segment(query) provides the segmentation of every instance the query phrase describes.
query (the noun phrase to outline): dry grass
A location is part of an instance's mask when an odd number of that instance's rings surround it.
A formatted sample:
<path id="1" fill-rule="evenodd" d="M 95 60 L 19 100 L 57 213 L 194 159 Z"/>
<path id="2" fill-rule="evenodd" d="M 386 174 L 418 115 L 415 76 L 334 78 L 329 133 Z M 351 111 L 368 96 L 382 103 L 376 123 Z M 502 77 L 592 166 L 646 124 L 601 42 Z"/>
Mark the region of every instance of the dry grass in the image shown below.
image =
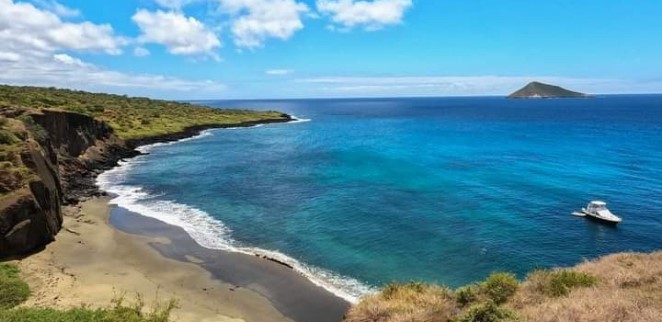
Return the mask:
<path id="1" fill-rule="evenodd" d="M 406 284 L 392 284 L 386 287 L 382 292 L 368 297 L 348 312 L 348 316 L 345 321 L 352 322 L 413 322 L 417 321 L 436 322 L 442 322 L 447 321 L 458 312 L 452 293 L 449 289 L 434 285 L 414 283 Z"/>
<path id="2" fill-rule="evenodd" d="M 559 322 L 589 321 L 602 322 L 657 322 L 662 321 L 662 251 L 649 254 L 624 253 L 607 256 L 595 261 L 588 262 L 578 265 L 573 271 L 587 273 L 597 278 L 597 283 L 593 287 L 571 289 L 566 296 L 552 297 L 541 294 L 538 276 L 529 277 L 523 284 L 521 290 L 513 300 L 512 304 L 522 321 Z"/>
<path id="3" fill-rule="evenodd" d="M 416 283 L 390 285 L 381 292 L 366 298 L 348 312 L 345 322 L 482 322 L 501 321 L 544 322 L 662 322 L 662 251 L 649 254 L 625 253 L 612 255 L 593 261 L 583 263 L 573 268 L 536 271 L 528 275 L 526 279 L 515 288 L 507 274 L 493 274 L 486 281 L 461 288 L 455 291 L 439 286 Z M 494 299 L 505 302 L 501 306 Z M 504 293 L 502 298 L 496 291 Z M 506 293 L 514 293 L 511 298 Z"/>

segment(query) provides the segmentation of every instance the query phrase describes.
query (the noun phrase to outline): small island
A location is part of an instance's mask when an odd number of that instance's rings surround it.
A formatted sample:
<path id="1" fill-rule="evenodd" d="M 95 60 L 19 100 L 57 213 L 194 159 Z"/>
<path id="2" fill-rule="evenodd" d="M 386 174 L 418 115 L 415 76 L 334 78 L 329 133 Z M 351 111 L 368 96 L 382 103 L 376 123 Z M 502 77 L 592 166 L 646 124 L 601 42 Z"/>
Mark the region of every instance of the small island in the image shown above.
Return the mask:
<path id="1" fill-rule="evenodd" d="M 535 82 L 531 82 L 522 88 L 514 92 L 507 97 L 509 98 L 586 98 L 591 96 L 586 94 L 565 89 L 559 86 L 542 83 L 534 81 Z"/>

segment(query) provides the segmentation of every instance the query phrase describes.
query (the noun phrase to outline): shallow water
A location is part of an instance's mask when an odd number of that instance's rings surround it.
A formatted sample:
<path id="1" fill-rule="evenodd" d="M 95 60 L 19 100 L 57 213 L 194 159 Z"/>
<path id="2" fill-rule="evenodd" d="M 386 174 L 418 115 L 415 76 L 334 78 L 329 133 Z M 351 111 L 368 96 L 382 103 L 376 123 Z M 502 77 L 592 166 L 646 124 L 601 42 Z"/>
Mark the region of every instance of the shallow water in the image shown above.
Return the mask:
<path id="1" fill-rule="evenodd" d="M 522 275 L 533 268 L 575 264 L 585 259 L 620 251 L 649 251 L 662 247 L 662 111 L 662 96 L 637 95 L 560 100 L 509 100 L 500 98 L 351 99 L 343 100 L 220 101 L 203 103 L 218 106 L 281 110 L 312 121 L 293 124 L 278 124 L 246 129 L 212 130 L 193 140 L 144 148 L 149 153 L 99 177 L 101 187 L 119 195 L 115 202 L 128 209 L 184 227 L 202 246 L 248 252 L 274 251 L 271 255 L 283 257 L 321 285 L 350 300 L 390 281 L 426 280 L 457 286 L 481 279 L 494 270 L 510 271 Z M 594 199 L 606 200 L 611 210 L 625 219 L 616 229 L 569 215 Z"/>

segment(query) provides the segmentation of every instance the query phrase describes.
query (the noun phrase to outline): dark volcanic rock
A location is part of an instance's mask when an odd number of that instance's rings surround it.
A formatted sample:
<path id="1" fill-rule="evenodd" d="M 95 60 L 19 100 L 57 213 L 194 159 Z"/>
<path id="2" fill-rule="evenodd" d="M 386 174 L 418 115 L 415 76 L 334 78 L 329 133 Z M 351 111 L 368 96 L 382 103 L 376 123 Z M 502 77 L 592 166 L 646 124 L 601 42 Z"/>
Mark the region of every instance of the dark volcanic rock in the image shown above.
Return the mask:
<path id="1" fill-rule="evenodd" d="M 524 87 L 513 93 L 508 96 L 510 98 L 576 98 L 590 97 L 587 94 L 571 91 L 558 86 L 536 82 L 531 82 Z"/>
<path id="2" fill-rule="evenodd" d="M 0 258 L 24 254 L 34 251 L 53 241 L 62 226 L 63 219 L 61 211 L 62 204 L 74 204 L 84 197 L 103 195 L 96 185 L 95 180 L 98 174 L 117 165 L 119 160 L 133 157 L 140 154 L 135 148 L 140 145 L 177 140 L 195 135 L 203 130 L 212 128 L 231 127 L 227 125 L 207 125 L 188 128 L 183 132 L 147 138 L 125 142 L 117 137 L 110 126 L 89 116 L 77 113 L 49 110 L 43 110 L 27 114 L 48 133 L 45 137 L 37 137 L 38 142 L 32 139 L 26 139 L 23 144 L 23 150 L 20 157 L 24 165 L 34 171 L 36 178 L 29 183 L 29 187 L 14 192 L 0 201 Z M 286 118 L 267 120 L 230 125 L 234 127 L 244 127 L 267 123 L 281 123 L 293 120 L 288 114 Z M 12 109 L 0 110 L 7 117 Z M 20 115 L 15 113 L 12 117 Z"/>
<path id="3" fill-rule="evenodd" d="M 61 210 L 62 191 L 57 167 L 48 157 L 44 155 L 42 147 L 34 141 L 26 141 L 25 149 L 21 155 L 24 164 L 35 172 L 39 178 L 29 182 L 29 189 L 24 189 L 14 194 L 0 205 L 0 256 L 6 256 L 17 255 L 29 252 L 52 241 L 61 228 L 63 220 Z"/>

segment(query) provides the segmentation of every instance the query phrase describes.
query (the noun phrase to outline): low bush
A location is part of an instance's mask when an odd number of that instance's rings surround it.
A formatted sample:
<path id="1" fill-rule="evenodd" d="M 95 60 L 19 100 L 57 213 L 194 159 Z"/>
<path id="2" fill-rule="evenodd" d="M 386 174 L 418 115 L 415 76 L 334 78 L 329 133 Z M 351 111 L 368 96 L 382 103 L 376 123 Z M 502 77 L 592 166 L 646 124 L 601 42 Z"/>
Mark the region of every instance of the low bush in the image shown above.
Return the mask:
<path id="1" fill-rule="evenodd" d="M 582 287 L 590 287 L 597 284 L 597 278 L 587 273 L 567 270 L 551 271 L 542 270 L 542 271 L 535 271 L 529 279 L 537 280 L 537 290 L 547 296 L 556 297 L 564 296 L 569 294 L 572 289 Z"/>
<path id="2" fill-rule="evenodd" d="M 473 303 L 477 301 L 480 295 L 480 285 L 468 285 L 470 286 L 459 287 L 455 292 L 456 301 L 462 306 L 465 306 L 469 304 Z"/>
<path id="3" fill-rule="evenodd" d="M 519 287 L 519 283 L 515 275 L 508 273 L 492 273 L 480 286 L 481 292 L 496 304 L 500 304 L 504 303 L 513 296 Z"/>
<path id="4" fill-rule="evenodd" d="M 516 320 L 515 314 L 509 310 L 498 305 L 491 301 L 486 301 L 488 302 L 473 305 L 466 310 L 463 315 L 453 322 L 494 322 L 511 321 Z"/>
<path id="5" fill-rule="evenodd" d="M 14 134 L 10 131 L 5 129 L 0 129 L 0 144 L 6 144 L 8 145 L 16 143 L 18 140 Z"/>

